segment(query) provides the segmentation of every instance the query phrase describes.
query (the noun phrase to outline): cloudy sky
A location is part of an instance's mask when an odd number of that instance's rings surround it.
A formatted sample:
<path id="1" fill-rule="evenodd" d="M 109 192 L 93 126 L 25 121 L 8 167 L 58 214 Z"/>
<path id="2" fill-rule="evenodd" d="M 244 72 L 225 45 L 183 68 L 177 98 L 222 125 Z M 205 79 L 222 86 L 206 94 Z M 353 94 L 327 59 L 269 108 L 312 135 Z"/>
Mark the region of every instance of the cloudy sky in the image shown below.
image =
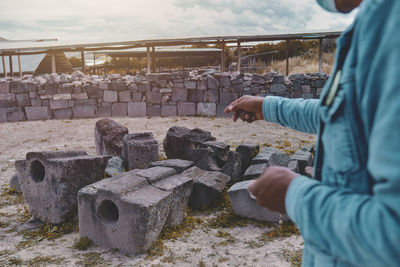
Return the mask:
<path id="1" fill-rule="evenodd" d="M 343 30 L 350 24 L 355 14 L 345 15 L 331 14 L 323 10 L 317 5 L 316 0 L 146 0 L 67 0 L 60 1 L 54 0 L 1 0 L 0 17 L 0 36 L 9 39 L 56 38 L 63 40 L 127 40 L 224 35 L 246 35 L 333 30 Z"/>

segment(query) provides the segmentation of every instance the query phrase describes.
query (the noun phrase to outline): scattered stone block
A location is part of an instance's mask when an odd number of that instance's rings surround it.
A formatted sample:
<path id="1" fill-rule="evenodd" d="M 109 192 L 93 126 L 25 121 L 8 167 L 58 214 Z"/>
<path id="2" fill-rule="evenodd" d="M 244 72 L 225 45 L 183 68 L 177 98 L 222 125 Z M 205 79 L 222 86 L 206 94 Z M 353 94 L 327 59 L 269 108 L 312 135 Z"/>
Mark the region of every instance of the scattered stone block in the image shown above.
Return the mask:
<path id="1" fill-rule="evenodd" d="M 131 102 L 127 104 L 128 110 L 128 116 L 131 117 L 145 117 L 146 115 L 146 103 L 144 102 Z"/>
<path id="2" fill-rule="evenodd" d="M 242 165 L 242 174 L 248 169 L 252 162 L 252 161 L 254 158 L 259 152 L 259 144 L 247 143 L 246 144 L 242 144 L 237 147 L 236 152 L 237 152 L 241 155 Z"/>
<path id="3" fill-rule="evenodd" d="M 210 171 L 220 171 L 222 166 L 218 165 L 218 161 L 214 151 L 210 148 L 208 147 L 206 148 L 201 148 L 195 149 L 193 156 L 194 164 L 197 167 L 203 170 Z"/>
<path id="4" fill-rule="evenodd" d="M 215 155 L 218 162 L 219 167 L 220 166 L 224 165 L 228 158 L 228 154 L 230 150 L 230 146 L 222 142 L 214 141 L 209 141 L 202 143 L 200 147 L 203 148 L 211 148 Z"/>
<path id="5" fill-rule="evenodd" d="M 123 168 L 123 160 L 122 158 L 118 156 L 115 156 L 108 160 L 105 170 L 105 173 L 110 177 L 123 173 L 124 169 Z"/>
<path id="6" fill-rule="evenodd" d="M 313 164 L 313 157 L 312 153 L 305 150 L 299 150 L 290 158 L 290 162 L 288 167 L 292 170 L 303 175 L 305 175 L 305 168 L 308 166 L 312 166 Z"/>
<path id="7" fill-rule="evenodd" d="M 249 180 L 257 178 L 261 175 L 268 166 L 268 164 L 266 163 L 260 163 L 262 164 L 258 164 L 252 165 L 246 170 L 243 178 L 245 179 L 243 180 Z"/>
<path id="8" fill-rule="evenodd" d="M 231 177 L 232 182 L 237 182 L 237 181 L 241 180 L 243 171 L 242 168 L 242 164 L 241 155 L 238 153 L 233 151 L 229 151 L 227 154 L 227 160 L 224 166 L 222 167 L 221 172 Z"/>
<path id="9" fill-rule="evenodd" d="M 26 115 L 28 120 L 46 120 L 51 118 L 51 115 L 49 111 L 48 107 L 25 107 L 25 109 Z"/>
<path id="10" fill-rule="evenodd" d="M 156 167 L 156 166 L 172 168 L 179 174 L 186 170 L 190 168 L 194 165 L 194 162 L 192 161 L 177 159 L 167 159 L 167 160 L 152 162 L 150 165 L 150 167 Z"/>
<path id="11" fill-rule="evenodd" d="M 234 184 L 228 191 L 229 199 L 235 214 L 242 217 L 263 221 L 273 223 L 277 223 L 280 221 L 286 221 L 290 219 L 286 215 L 272 211 L 266 208 L 258 206 L 255 198 L 251 196 L 248 190 L 248 186 L 251 181 L 245 181 Z"/>
<path id="12" fill-rule="evenodd" d="M 270 147 L 266 147 L 253 159 L 252 164 L 257 164 L 266 163 L 270 166 L 288 166 L 290 159 L 290 157 L 277 149 Z"/>
<path id="13" fill-rule="evenodd" d="M 159 181 L 160 180 L 165 178 L 177 174 L 176 170 L 172 168 L 159 166 L 155 166 L 147 169 L 142 169 L 135 172 L 135 174 L 146 179 L 151 184 Z"/>
<path id="14" fill-rule="evenodd" d="M 197 128 L 191 130 L 187 128 L 183 127 L 174 126 L 169 129 L 163 143 L 164 150 L 166 154 L 169 159 L 176 159 L 193 160 L 193 154 L 196 147 L 200 147 L 201 144 L 207 141 L 213 141 L 216 139 L 211 134 L 211 133 Z"/>
<path id="15" fill-rule="evenodd" d="M 184 213 L 193 185 L 193 180 L 180 174 L 161 178 L 152 184 L 146 178 L 138 176 L 134 170 L 109 179 L 105 179 L 82 189 L 78 194 L 79 210 L 79 229 L 81 237 L 87 236 L 97 245 L 107 248 L 118 248 L 121 252 L 130 254 L 143 253 L 156 241 L 164 225 L 173 226 L 180 224 L 184 217 Z"/>
<path id="16" fill-rule="evenodd" d="M 64 221 L 77 206 L 77 192 L 83 187 L 99 180 L 103 179 L 104 172 L 109 156 L 88 156 L 84 151 L 63 151 L 61 152 L 31 152 L 26 155 L 26 159 L 25 166 L 16 166 L 21 187 L 24 197 L 29 207 L 30 213 L 36 218 L 49 223 L 58 224 Z"/>
<path id="17" fill-rule="evenodd" d="M 122 158 L 124 159 L 125 169 L 129 170 L 136 169 L 143 169 L 149 167 L 150 163 L 158 160 L 158 142 L 154 139 L 153 134 L 148 132 L 149 133 L 141 133 L 129 134 L 125 135 L 123 139 Z"/>
<path id="18" fill-rule="evenodd" d="M 122 151 L 123 143 L 123 139 L 126 134 L 128 134 L 128 128 L 121 124 L 109 119 L 103 119 L 96 122 L 95 131 L 95 142 L 97 154 L 102 155 L 121 155 Z"/>

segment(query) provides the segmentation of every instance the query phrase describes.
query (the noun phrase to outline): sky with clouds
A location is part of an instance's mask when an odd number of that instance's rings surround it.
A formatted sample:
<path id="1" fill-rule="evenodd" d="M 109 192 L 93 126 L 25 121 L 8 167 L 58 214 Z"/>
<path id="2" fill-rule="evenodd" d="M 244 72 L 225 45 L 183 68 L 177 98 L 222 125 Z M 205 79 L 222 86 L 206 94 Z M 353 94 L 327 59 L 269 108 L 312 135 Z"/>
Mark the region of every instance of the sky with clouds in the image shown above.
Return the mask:
<path id="1" fill-rule="evenodd" d="M 328 13 L 319 7 L 315 0 L 146 0 L 65 0 L 61 1 L 51 0 L 2 0 L 0 11 L 0 36 L 9 39 L 56 38 L 60 40 L 104 40 L 108 41 L 209 36 L 222 35 L 248 35 L 282 33 L 335 30 L 344 30 L 352 21 L 355 14 L 345 15 Z"/>

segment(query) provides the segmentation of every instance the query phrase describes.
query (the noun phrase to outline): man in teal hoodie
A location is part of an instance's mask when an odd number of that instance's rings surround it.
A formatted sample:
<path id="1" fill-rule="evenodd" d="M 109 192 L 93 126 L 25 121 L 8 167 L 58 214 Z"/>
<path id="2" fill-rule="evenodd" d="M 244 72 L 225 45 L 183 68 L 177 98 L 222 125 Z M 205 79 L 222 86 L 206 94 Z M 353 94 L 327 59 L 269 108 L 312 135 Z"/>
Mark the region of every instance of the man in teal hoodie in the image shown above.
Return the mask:
<path id="1" fill-rule="evenodd" d="M 289 99 L 269 96 L 265 98 L 246 96 L 239 99 L 228 106 L 224 112 L 233 112 L 233 118 L 251 122 L 255 119 L 263 119 L 305 132 L 317 134 L 317 142 L 314 179 L 297 175 L 286 168 L 278 167 L 270 167 L 257 179 L 252 182 L 249 187 L 250 192 L 255 195 L 259 204 L 273 210 L 287 213 L 300 229 L 304 241 L 303 266 L 400 266 L 400 0 L 363 0 L 354 22 L 337 41 L 337 49 L 334 67 L 319 100 Z M 356 7 L 361 1 L 353 0 L 336 0 L 328 1 L 318 0 L 323 8 L 333 11 L 348 12 Z"/>

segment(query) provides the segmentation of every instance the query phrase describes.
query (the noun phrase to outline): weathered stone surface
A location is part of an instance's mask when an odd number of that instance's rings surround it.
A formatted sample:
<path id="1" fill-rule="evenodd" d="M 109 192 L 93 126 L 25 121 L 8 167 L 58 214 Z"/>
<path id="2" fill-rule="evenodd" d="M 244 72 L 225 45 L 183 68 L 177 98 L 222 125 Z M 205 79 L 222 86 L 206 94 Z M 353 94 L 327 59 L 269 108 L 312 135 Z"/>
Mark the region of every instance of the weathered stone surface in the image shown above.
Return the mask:
<path id="1" fill-rule="evenodd" d="M 294 155 L 290 157 L 290 159 L 289 168 L 300 174 L 305 175 L 305 168 L 308 166 L 312 166 L 313 164 L 313 157 L 312 153 L 305 150 L 298 150 Z"/>
<path id="2" fill-rule="evenodd" d="M 120 102 L 131 102 L 131 92 L 129 91 L 122 91 L 117 94 L 119 94 L 119 98 Z"/>
<path id="3" fill-rule="evenodd" d="M 22 108 L 20 107 L 10 107 L 12 108 L 7 108 L 6 111 L 7 121 L 10 122 L 15 122 L 22 121 L 25 119 L 25 115 Z"/>
<path id="4" fill-rule="evenodd" d="M 136 133 L 134 134 L 129 134 L 125 135 L 123 139 L 122 158 L 124 159 L 125 169 L 131 170 L 134 169 L 140 169 L 147 168 L 150 164 L 150 163 L 158 160 L 158 142 L 153 137 L 152 133 Z"/>
<path id="5" fill-rule="evenodd" d="M 251 181 L 244 181 L 235 184 L 228 190 L 228 194 L 230 202 L 234 211 L 236 215 L 247 218 L 269 222 L 273 223 L 277 223 L 280 221 L 286 221 L 289 219 L 286 215 L 276 212 L 271 211 L 266 208 L 258 206 L 255 198 L 251 196 L 248 190 L 248 186 Z"/>
<path id="6" fill-rule="evenodd" d="M 161 104 L 161 102 L 162 94 L 158 92 L 147 92 L 146 95 L 146 102 L 150 104 Z"/>
<path id="7" fill-rule="evenodd" d="M 115 117 L 123 117 L 127 115 L 127 104 L 125 103 L 113 103 L 112 108 L 112 116 Z"/>
<path id="8" fill-rule="evenodd" d="M 188 90 L 183 88 L 173 88 L 172 99 L 172 101 L 178 102 L 179 101 L 187 101 L 188 97 Z"/>
<path id="9" fill-rule="evenodd" d="M 226 93 L 220 92 L 220 99 L 219 97 L 220 104 L 229 105 L 231 103 L 236 100 L 235 97 L 232 92 Z"/>
<path id="10" fill-rule="evenodd" d="M 197 114 L 201 116 L 214 117 L 216 116 L 216 103 L 198 103 L 197 106 Z"/>
<path id="11" fill-rule="evenodd" d="M 77 106 L 75 107 L 74 108 L 73 113 L 75 118 L 92 118 L 96 117 L 97 106 Z"/>
<path id="12" fill-rule="evenodd" d="M 145 117 L 146 115 L 146 103 L 144 102 L 131 102 L 127 104 L 128 108 L 128 116 L 131 117 Z"/>
<path id="13" fill-rule="evenodd" d="M 108 160 L 105 170 L 105 173 L 110 177 L 123 173 L 124 169 L 123 168 L 123 160 L 122 158 L 118 156 L 115 156 Z"/>
<path id="14" fill-rule="evenodd" d="M 11 93 L 15 93 L 17 94 L 24 93 L 28 93 L 29 91 L 33 91 L 37 90 L 37 85 L 31 81 L 29 80 L 23 80 L 21 81 L 14 81 L 9 84 L 9 88 Z"/>
<path id="15" fill-rule="evenodd" d="M 275 93 L 285 92 L 286 90 L 286 86 L 283 84 L 272 84 L 270 88 L 270 92 Z"/>
<path id="16" fill-rule="evenodd" d="M 109 90 L 104 90 L 103 93 L 103 101 L 107 102 L 111 102 L 111 103 L 119 101 L 118 100 L 118 92 Z"/>
<path id="17" fill-rule="evenodd" d="M 39 219 L 44 222 L 58 224 L 65 220 L 70 213 L 74 211 L 77 205 L 77 193 L 82 187 L 102 179 L 104 174 L 104 170 L 109 157 L 107 156 L 87 156 L 85 152 L 79 151 L 65 151 L 63 152 L 31 152 L 26 155 L 26 163 L 24 168 L 18 167 L 17 169 L 19 180 L 24 197 L 29 207 L 30 212 L 34 217 Z"/>
<path id="18" fill-rule="evenodd" d="M 106 248 L 116 248 L 125 253 L 140 253 L 148 249 L 158 237 L 164 225 L 173 226 L 180 224 L 183 220 L 189 197 L 192 191 L 193 182 L 191 178 L 181 175 L 164 176 L 153 183 L 138 175 L 138 171 L 131 171 L 109 179 L 105 179 L 82 189 L 78 194 L 80 235 L 89 237 L 96 244 Z"/>
<path id="19" fill-rule="evenodd" d="M 230 181 L 230 177 L 220 172 L 206 171 L 200 169 L 196 167 L 192 167 L 181 174 L 184 176 L 193 179 L 193 190 L 191 195 L 189 199 L 189 206 L 192 208 L 198 209 L 208 205 L 211 203 L 225 190 L 226 186 Z"/>
<path id="20" fill-rule="evenodd" d="M 10 91 L 9 87 L 9 83 L 7 82 L 0 82 L 0 93 L 9 93 Z"/>
<path id="21" fill-rule="evenodd" d="M 54 110 L 59 109 L 64 109 L 69 107 L 68 105 L 68 101 L 66 100 L 50 100 L 50 109 Z"/>
<path id="22" fill-rule="evenodd" d="M 0 108 L 0 122 L 7 122 L 7 109 L 3 108 Z"/>
<path id="23" fill-rule="evenodd" d="M 224 111 L 227 106 L 228 105 L 221 104 L 217 104 L 217 117 L 231 117 L 232 115 L 232 113 L 225 113 Z"/>
<path id="24" fill-rule="evenodd" d="M 157 117 L 161 116 L 161 107 L 158 105 L 153 105 L 155 106 L 151 106 L 146 108 L 147 116 L 152 116 L 150 117 L 157 116 Z"/>
<path id="25" fill-rule="evenodd" d="M 205 91 L 204 92 L 204 102 L 209 103 L 217 103 L 218 101 L 218 99 L 219 95 L 218 90 L 207 90 Z"/>
<path id="26" fill-rule="evenodd" d="M 225 164 L 221 170 L 221 172 L 231 177 L 232 182 L 236 182 L 242 179 L 242 164 L 241 155 L 238 153 L 233 151 L 229 151 L 227 154 L 227 160 Z"/>
<path id="27" fill-rule="evenodd" d="M 167 167 L 157 166 L 153 167 L 150 167 L 152 168 L 138 170 L 135 174 L 146 179 L 151 184 L 156 182 L 167 177 L 174 175 L 177 173 L 175 169 Z"/>
<path id="28" fill-rule="evenodd" d="M 253 159 L 252 164 L 257 164 L 266 163 L 270 166 L 288 166 L 290 159 L 290 157 L 277 149 L 270 147 L 266 147 Z"/>
<path id="29" fill-rule="evenodd" d="M 178 115 L 181 116 L 191 116 L 196 115 L 196 104 L 191 102 L 179 102 L 177 106 L 178 110 Z"/>
<path id="30" fill-rule="evenodd" d="M 53 96 L 53 100 L 70 100 L 72 99 L 72 95 L 70 94 L 57 94 Z"/>
<path id="31" fill-rule="evenodd" d="M 21 186 L 20 186 L 18 174 L 14 174 L 11 178 L 9 182 L 9 188 L 13 190 L 15 190 L 19 192 L 21 191 Z"/>
<path id="32" fill-rule="evenodd" d="M 97 113 L 97 117 L 102 118 L 104 118 L 111 117 L 112 111 L 111 107 L 109 106 L 102 106 L 98 107 Z"/>
<path id="33" fill-rule="evenodd" d="M 208 89 L 214 89 L 214 90 L 218 89 L 220 85 L 218 80 L 212 76 L 210 75 L 208 75 L 207 78 Z"/>
<path id="34" fill-rule="evenodd" d="M 266 82 L 264 78 L 260 75 L 256 74 L 253 74 L 252 81 L 253 84 L 256 84 L 265 85 L 265 81 Z"/>
<path id="35" fill-rule="evenodd" d="M 174 126 L 169 129 L 163 143 L 165 153 L 169 159 L 176 159 L 193 160 L 194 149 L 199 146 L 203 143 L 207 141 L 214 141 L 215 137 L 211 136 L 211 133 L 197 128 L 191 130 L 187 128 L 183 127 Z"/>
<path id="36" fill-rule="evenodd" d="M 188 90 L 188 94 L 187 99 L 188 102 L 196 102 L 194 103 L 202 102 L 204 98 L 204 90 Z"/>
<path id="37" fill-rule="evenodd" d="M 166 160 L 153 162 L 149 165 L 152 167 L 156 167 L 156 166 L 172 168 L 179 174 L 186 170 L 190 168 L 194 165 L 194 162 L 192 161 L 177 159 L 168 159 Z"/>
<path id="38" fill-rule="evenodd" d="M 26 115 L 28 120 L 45 120 L 51 118 L 51 115 L 49 111 L 48 107 L 25 107 L 25 109 Z"/>
<path id="39" fill-rule="evenodd" d="M 73 113 L 72 109 L 68 108 L 66 109 L 60 109 L 54 110 L 52 111 L 54 120 L 55 119 L 71 119 L 73 114 Z"/>
<path id="40" fill-rule="evenodd" d="M 76 93 L 71 95 L 71 99 L 76 100 L 81 100 L 88 99 L 88 96 L 86 92 L 82 93 Z"/>
<path id="41" fill-rule="evenodd" d="M 184 84 L 185 88 L 190 89 L 196 89 L 197 85 L 197 81 L 195 80 L 187 80 L 189 81 L 185 81 Z"/>
<path id="42" fill-rule="evenodd" d="M 242 164 L 242 174 L 246 171 L 251 164 L 253 159 L 259 152 L 259 146 L 258 144 L 250 143 L 246 143 L 238 146 L 236 150 L 241 156 Z"/>
<path id="43" fill-rule="evenodd" d="M 161 106 L 161 116 L 177 116 L 177 107 L 175 106 L 163 106 L 165 105 Z"/>
<path id="44" fill-rule="evenodd" d="M 97 154 L 102 155 L 121 155 L 122 151 L 123 143 L 123 138 L 128 132 L 128 128 L 121 124 L 109 119 L 103 119 L 96 122 L 95 133 L 95 141 Z"/>
<path id="45" fill-rule="evenodd" d="M 219 166 L 223 166 L 227 160 L 228 158 L 228 153 L 230 150 L 230 146 L 222 142 L 214 141 L 208 141 L 201 144 L 200 148 L 211 148 L 214 153 L 217 160 Z"/>
<path id="46" fill-rule="evenodd" d="M 199 168 L 203 170 L 212 171 L 220 171 L 223 163 L 220 165 L 217 163 L 219 162 L 215 153 L 210 147 L 205 147 L 207 148 L 199 148 L 194 150 L 193 157 L 194 165 Z"/>
<path id="47" fill-rule="evenodd" d="M 259 164 L 251 165 L 245 172 L 243 179 L 245 180 L 249 180 L 257 178 L 261 175 L 268 166 L 268 164 L 266 163 L 263 163 Z"/>

